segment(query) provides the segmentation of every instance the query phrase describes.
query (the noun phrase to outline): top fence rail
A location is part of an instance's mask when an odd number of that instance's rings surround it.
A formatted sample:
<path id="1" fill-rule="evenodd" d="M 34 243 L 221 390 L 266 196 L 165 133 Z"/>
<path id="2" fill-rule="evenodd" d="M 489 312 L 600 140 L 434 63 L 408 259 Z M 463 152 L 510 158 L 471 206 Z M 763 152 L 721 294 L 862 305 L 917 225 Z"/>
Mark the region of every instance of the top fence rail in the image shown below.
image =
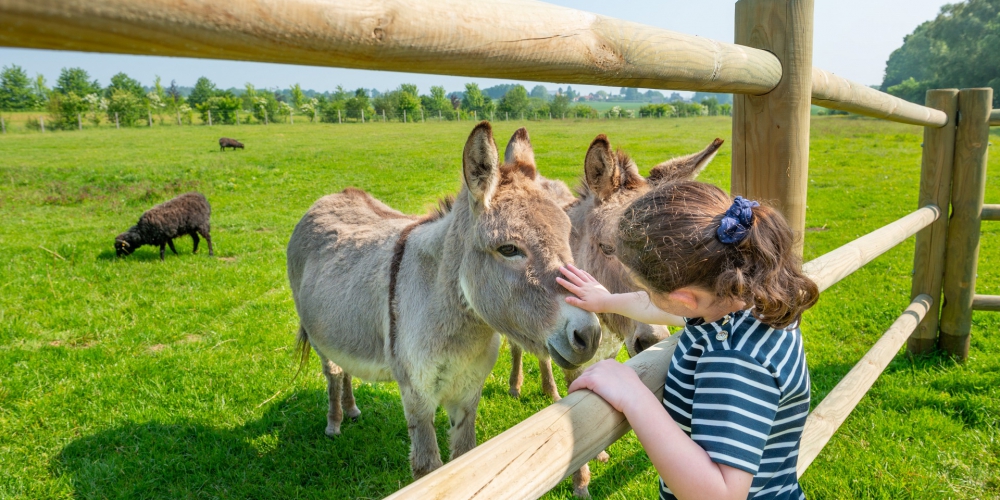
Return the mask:
<path id="1" fill-rule="evenodd" d="M 781 64 L 771 52 L 675 32 L 530 0 L 509 0 L 483 3 L 454 0 L 344 0 L 332 3 L 309 0 L 239 0 L 223 3 L 207 0 L 0 0 L 0 46 L 238 60 L 525 80 L 762 95 L 772 90 L 781 79 Z M 913 104 L 819 70 L 813 70 L 813 104 L 911 124 L 941 127 L 948 121 L 942 112 Z"/>
<path id="2" fill-rule="evenodd" d="M 996 109 L 991 111 L 990 118 L 990 122 L 989 122 L 991 126 L 1000 126 L 1000 109 Z"/>

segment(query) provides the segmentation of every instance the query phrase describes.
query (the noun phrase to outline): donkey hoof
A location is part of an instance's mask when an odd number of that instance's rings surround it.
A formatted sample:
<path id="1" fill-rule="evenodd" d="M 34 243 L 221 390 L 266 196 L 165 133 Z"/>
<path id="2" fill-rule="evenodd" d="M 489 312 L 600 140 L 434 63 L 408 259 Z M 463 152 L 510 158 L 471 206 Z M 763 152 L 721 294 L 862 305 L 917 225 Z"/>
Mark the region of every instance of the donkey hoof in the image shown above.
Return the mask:
<path id="1" fill-rule="evenodd" d="M 349 409 L 345 412 L 346 416 L 350 418 L 351 420 L 356 422 L 359 418 L 361 414 L 361 411 L 356 407 Z"/>
<path id="2" fill-rule="evenodd" d="M 591 498 L 589 491 L 587 486 L 582 486 L 578 487 L 575 487 L 573 493 L 574 497 L 587 499 Z"/>
<path id="3" fill-rule="evenodd" d="M 519 399 L 521 394 L 520 389 L 516 388 L 510 388 L 509 390 L 509 394 L 513 397 L 517 399 Z"/>
<path id="4" fill-rule="evenodd" d="M 596 460 L 597 460 L 602 463 L 607 463 L 609 460 L 609 455 L 606 451 L 602 451 L 596 456 Z"/>
<path id="5" fill-rule="evenodd" d="M 328 436 L 332 438 L 341 434 L 340 425 L 329 424 L 326 429 L 324 433 Z"/>

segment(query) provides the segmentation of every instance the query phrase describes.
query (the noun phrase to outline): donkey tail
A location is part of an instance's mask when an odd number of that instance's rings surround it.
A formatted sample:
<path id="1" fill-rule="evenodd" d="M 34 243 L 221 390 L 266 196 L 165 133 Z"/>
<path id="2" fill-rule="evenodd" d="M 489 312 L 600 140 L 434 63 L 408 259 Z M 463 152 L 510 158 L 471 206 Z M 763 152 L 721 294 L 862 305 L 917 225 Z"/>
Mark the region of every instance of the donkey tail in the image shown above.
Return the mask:
<path id="1" fill-rule="evenodd" d="M 666 161 L 654 167 L 650 170 L 649 178 L 651 182 L 693 180 L 714 158 L 724 141 L 720 138 L 716 138 L 713 142 L 700 152 Z"/>
<path id="2" fill-rule="evenodd" d="M 294 382 L 308 363 L 311 347 L 306 330 L 300 325 L 299 328 L 296 341 L 296 351 L 299 359 L 298 368 L 292 380 Z"/>

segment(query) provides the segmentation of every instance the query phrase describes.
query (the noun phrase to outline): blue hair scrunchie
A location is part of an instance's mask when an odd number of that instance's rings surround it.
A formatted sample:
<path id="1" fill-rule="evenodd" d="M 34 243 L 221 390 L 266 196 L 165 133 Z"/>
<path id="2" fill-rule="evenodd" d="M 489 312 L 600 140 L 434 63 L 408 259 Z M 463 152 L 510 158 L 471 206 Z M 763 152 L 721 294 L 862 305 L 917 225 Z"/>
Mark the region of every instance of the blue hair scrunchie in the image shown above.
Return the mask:
<path id="1" fill-rule="evenodd" d="M 737 196 L 734 200 L 731 206 L 724 215 L 717 230 L 717 237 L 722 243 L 730 245 L 738 243 L 745 238 L 753 222 L 753 216 L 752 207 L 756 207 L 760 204 L 756 201 L 746 199 L 741 196 Z"/>

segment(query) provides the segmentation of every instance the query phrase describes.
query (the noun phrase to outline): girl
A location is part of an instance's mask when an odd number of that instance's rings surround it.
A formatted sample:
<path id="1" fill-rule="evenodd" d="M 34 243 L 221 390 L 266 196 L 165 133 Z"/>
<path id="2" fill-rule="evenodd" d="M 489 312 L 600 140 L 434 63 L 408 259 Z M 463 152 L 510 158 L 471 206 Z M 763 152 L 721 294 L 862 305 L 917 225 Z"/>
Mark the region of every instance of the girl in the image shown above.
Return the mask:
<path id="1" fill-rule="evenodd" d="M 757 499 L 804 499 L 797 481 L 796 466 L 800 435 L 809 409 L 810 385 L 798 322 L 801 313 L 817 301 L 818 287 L 801 272 L 800 261 L 794 253 L 792 232 L 779 212 L 740 197 L 733 200 L 716 186 L 690 181 L 661 185 L 633 202 L 624 212 L 617 231 L 616 254 L 643 293 L 611 294 L 585 271 L 566 265 L 557 281 L 573 294 L 566 302 L 589 311 L 620 314 L 646 323 L 684 326 L 669 366 L 662 402 L 644 386 L 633 370 L 610 359 L 593 365 L 571 384 L 569 391 L 591 389 L 625 415 L 660 476 L 660 498 Z"/>

